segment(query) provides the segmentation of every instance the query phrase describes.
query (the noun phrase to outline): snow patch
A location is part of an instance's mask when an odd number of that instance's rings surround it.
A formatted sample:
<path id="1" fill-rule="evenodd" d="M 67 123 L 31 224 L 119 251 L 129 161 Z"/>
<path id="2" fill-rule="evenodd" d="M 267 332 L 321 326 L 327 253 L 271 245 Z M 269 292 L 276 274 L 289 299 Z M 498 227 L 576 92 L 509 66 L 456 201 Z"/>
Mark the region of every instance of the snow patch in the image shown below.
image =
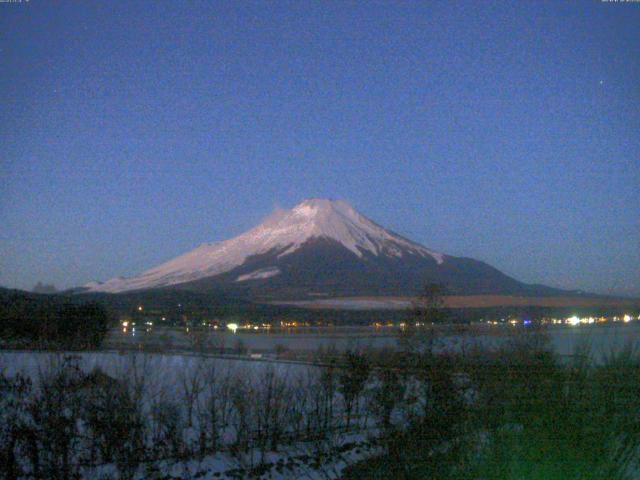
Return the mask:
<path id="1" fill-rule="evenodd" d="M 236 282 L 240 282 L 249 280 L 264 279 L 272 277 L 281 273 L 280 269 L 277 267 L 267 267 L 269 268 L 260 269 L 250 273 L 241 275 L 237 277 Z"/>

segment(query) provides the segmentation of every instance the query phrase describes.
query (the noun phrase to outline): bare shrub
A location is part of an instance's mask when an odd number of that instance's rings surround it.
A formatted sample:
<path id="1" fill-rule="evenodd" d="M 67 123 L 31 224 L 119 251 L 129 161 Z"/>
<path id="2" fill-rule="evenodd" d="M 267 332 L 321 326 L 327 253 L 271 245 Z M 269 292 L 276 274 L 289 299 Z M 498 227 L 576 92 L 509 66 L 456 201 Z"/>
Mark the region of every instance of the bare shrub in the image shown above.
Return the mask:
<path id="1" fill-rule="evenodd" d="M 370 365 L 368 360 L 364 354 L 353 351 L 347 351 L 344 356 L 345 362 L 345 366 L 342 368 L 338 377 L 339 389 L 343 397 L 346 416 L 346 428 L 349 429 L 354 408 L 357 410 L 360 397 L 368 380 L 370 371 Z"/>
<path id="2" fill-rule="evenodd" d="M 182 433 L 184 429 L 181 406 L 175 402 L 163 398 L 154 403 L 151 413 L 151 419 L 153 424 L 152 437 L 152 444 L 158 458 L 181 458 L 183 451 L 183 442 Z"/>
<path id="3" fill-rule="evenodd" d="M 37 445 L 33 445 L 35 434 L 29 420 L 27 409 L 32 391 L 32 384 L 30 379 L 21 375 L 10 378 L 0 374 L 0 477 L 12 480 L 22 477 L 26 473 L 27 467 L 24 457 L 31 457 L 32 463 L 35 459 L 31 456 L 36 454 L 35 465 L 37 468 Z"/>
<path id="4" fill-rule="evenodd" d="M 233 412 L 230 419 L 230 423 L 235 432 L 235 441 L 233 447 L 237 450 L 243 452 L 248 450 L 250 439 L 250 426 L 253 420 L 253 403 L 251 399 L 253 395 L 252 384 L 246 379 L 237 374 L 232 380 L 231 395 L 231 402 L 233 406 Z"/>
<path id="5" fill-rule="evenodd" d="M 182 396 L 186 410 L 186 419 L 188 428 L 193 426 L 193 414 L 197 399 L 204 389 L 204 380 L 205 362 L 204 358 L 196 358 L 194 366 L 182 370 L 179 375 L 179 381 L 181 388 Z"/>
<path id="6" fill-rule="evenodd" d="M 266 369 L 260 372 L 260 376 L 254 393 L 255 405 L 255 441 L 261 452 L 263 462 L 267 447 L 273 450 L 277 449 L 286 428 L 287 397 L 288 397 L 287 379 L 277 374 L 272 364 L 268 365 Z"/>
<path id="7" fill-rule="evenodd" d="M 201 450 L 206 450 L 212 453 L 216 452 L 221 446 L 221 435 L 229 423 L 232 411 L 232 391 L 234 384 L 232 376 L 232 372 L 228 369 L 224 372 L 220 372 L 212 364 L 205 374 L 205 382 L 206 394 L 202 408 L 199 415 L 201 429 L 200 440 Z"/>

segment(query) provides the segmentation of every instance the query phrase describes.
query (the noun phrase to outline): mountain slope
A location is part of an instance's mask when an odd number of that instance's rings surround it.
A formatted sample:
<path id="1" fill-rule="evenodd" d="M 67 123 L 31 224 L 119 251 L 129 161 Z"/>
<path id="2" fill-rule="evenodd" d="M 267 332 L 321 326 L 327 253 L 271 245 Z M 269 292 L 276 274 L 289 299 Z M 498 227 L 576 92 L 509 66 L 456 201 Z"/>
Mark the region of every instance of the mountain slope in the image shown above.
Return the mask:
<path id="1" fill-rule="evenodd" d="M 536 293 L 553 293 L 554 289 L 526 285 L 477 260 L 451 256 L 436 252 L 383 228 L 359 213 L 345 202 L 310 198 L 290 210 L 277 211 L 258 226 L 239 236 L 226 241 L 202 245 L 187 253 L 132 278 L 117 278 L 104 283 L 92 283 L 85 286 L 86 291 L 114 293 L 155 288 L 176 288 L 203 291 L 213 290 L 231 291 L 248 295 L 273 298 L 294 298 L 312 295 L 323 296 L 352 295 L 392 295 L 417 293 L 426 282 L 441 282 L 447 284 L 453 293 L 504 293 L 513 294 Z"/>

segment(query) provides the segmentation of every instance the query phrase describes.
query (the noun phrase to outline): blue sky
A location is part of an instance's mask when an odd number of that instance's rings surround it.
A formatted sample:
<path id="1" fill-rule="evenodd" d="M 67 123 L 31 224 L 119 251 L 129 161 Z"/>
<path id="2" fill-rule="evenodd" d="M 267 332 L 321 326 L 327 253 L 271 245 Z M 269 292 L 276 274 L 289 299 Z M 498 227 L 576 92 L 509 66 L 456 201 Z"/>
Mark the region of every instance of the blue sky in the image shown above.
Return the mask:
<path id="1" fill-rule="evenodd" d="M 59 2 L 29 1 L 0 7 L 0 285 L 30 289 L 38 280 L 65 287 L 139 272 L 205 242 L 229 238 L 251 227 L 278 206 L 289 207 L 308 197 L 342 198 L 379 223 L 436 250 L 483 260 L 523 281 L 609 293 L 640 295 L 640 4 L 587 2 Z"/>

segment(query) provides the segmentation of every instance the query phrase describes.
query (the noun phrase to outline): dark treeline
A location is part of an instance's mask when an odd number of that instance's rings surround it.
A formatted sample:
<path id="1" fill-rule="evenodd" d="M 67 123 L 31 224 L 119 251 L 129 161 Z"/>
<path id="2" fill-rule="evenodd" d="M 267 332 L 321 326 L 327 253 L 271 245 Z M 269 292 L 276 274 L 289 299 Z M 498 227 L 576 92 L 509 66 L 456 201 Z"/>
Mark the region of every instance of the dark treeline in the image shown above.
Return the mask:
<path id="1" fill-rule="evenodd" d="M 84 302 L 79 299 L 65 296 L 32 294 L 18 291 L 3 290 L 0 294 L 0 338 L 6 346 L 15 347 L 50 348 L 65 348 L 82 349 L 99 347 L 106 334 L 109 326 L 109 316 L 104 306 L 94 302 Z"/>
<path id="2" fill-rule="evenodd" d="M 149 290 L 115 295 L 99 293 L 78 295 L 79 299 L 101 303 L 116 315 L 130 315 L 140 305 L 144 305 L 145 311 L 154 310 L 179 323 L 184 315 L 196 321 L 213 319 L 270 323 L 275 325 L 280 321 L 293 321 L 315 325 L 319 324 L 344 325 L 369 325 L 377 322 L 385 324 L 391 322 L 396 324 L 411 320 L 414 314 L 412 308 L 397 310 L 308 309 L 291 306 L 256 303 L 218 293 L 214 294 L 174 290 Z M 467 323 L 485 320 L 496 320 L 511 318 L 529 319 L 535 321 L 546 317 L 565 318 L 573 315 L 584 316 L 607 316 L 640 313 L 637 309 L 617 307 L 556 307 L 511 306 L 507 307 L 463 308 L 442 308 L 444 318 L 450 323 Z"/>
<path id="3" fill-rule="evenodd" d="M 0 300 L 4 307 L 14 299 L 18 304 L 41 302 L 45 309 L 54 304 L 100 304 L 113 318 L 126 317 L 137 311 L 138 306 L 143 305 L 145 314 L 154 313 L 174 324 L 184 324 L 186 318 L 193 323 L 210 320 L 259 322 L 277 325 L 281 321 L 293 321 L 315 325 L 370 325 L 374 323 L 398 323 L 410 321 L 414 314 L 412 308 L 394 310 L 388 309 L 368 310 L 319 308 L 309 309 L 293 306 L 251 302 L 241 297 L 223 292 L 197 292 L 175 289 L 155 289 L 117 294 L 99 293 L 66 292 L 53 295 L 41 295 L 29 292 L 0 288 Z M 639 315 L 639 308 L 607 307 L 572 307 L 499 306 L 479 308 L 441 308 L 447 321 L 453 323 L 468 323 L 485 320 L 496 320 L 511 318 L 529 319 L 535 321 L 547 317 L 564 318 L 575 315 L 582 316 L 608 316 L 628 314 Z"/>
<path id="4" fill-rule="evenodd" d="M 214 320 L 229 321 L 242 321 L 277 324 L 281 321 L 292 321 L 314 325 L 370 325 L 374 323 L 399 323 L 413 320 L 414 312 L 412 308 L 396 310 L 387 309 L 377 310 L 333 309 L 326 308 L 308 309 L 292 306 L 257 303 L 221 292 L 202 293 L 182 290 L 158 289 L 118 294 L 94 293 L 39 295 L 33 293 L 0 288 L 0 298 L 3 310 L 13 298 L 19 304 L 29 303 L 27 299 L 36 303 L 41 302 L 45 310 L 53 304 L 99 304 L 114 318 L 130 316 L 137 311 L 138 306 L 143 305 L 145 314 L 152 312 L 174 324 L 183 324 L 187 318 L 191 323 Z M 493 307 L 459 308 L 440 308 L 447 322 L 463 324 L 485 320 L 496 320 L 514 318 L 536 321 L 545 318 L 566 318 L 574 315 L 583 316 L 609 316 L 629 314 L 640 315 L 638 308 L 608 307 L 550 307 L 528 306 L 497 306 Z"/>
<path id="5" fill-rule="evenodd" d="M 307 309 L 281 306 L 259 305 L 240 306 L 228 311 L 228 316 L 224 315 L 220 318 L 235 318 L 239 317 L 248 321 L 277 324 L 279 320 L 295 321 L 303 323 L 340 326 L 344 325 L 359 326 L 370 325 L 374 323 L 392 323 L 397 324 L 414 319 L 414 313 L 411 308 L 403 310 L 367 310 Z M 530 307 L 512 306 L 510 307 L 461 308 L 452 309 L 448 308 L 441 309 L 446 322 L 465 324 L 481 321 L 515 318 L 536 321 L 546 318 L 566 318 L 574 315 L 583 316 L 621 316 L 625 314 L 637 315 L 640 311 L 636 308 L 608 307 Z"/>

